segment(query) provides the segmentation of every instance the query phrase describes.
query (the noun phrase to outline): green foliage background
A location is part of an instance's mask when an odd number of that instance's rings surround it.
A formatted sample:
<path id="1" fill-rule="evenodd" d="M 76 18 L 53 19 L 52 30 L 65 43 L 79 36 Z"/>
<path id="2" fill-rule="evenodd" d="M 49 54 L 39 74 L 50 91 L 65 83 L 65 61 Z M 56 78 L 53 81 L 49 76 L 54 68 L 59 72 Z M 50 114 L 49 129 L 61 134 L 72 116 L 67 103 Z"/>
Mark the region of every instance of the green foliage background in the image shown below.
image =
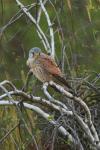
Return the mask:
<path id="1" fill-rule="evenodd" d="M 56 8 L 56 13 L 52 6 L 49 2 L 47 3 L 46 7 L 53 23 L 53 27 L 55 32 L 55 45 L 56 53 L 60 62 L 61 58 L 62 42 L 61 40 L 63 39 L 63 45 L 66 46 L 66 53 L 68 57 L 71 67 L 75 69 L 79 68 L 84 69 L 86 69 L 99 72 L 100 70 L 100 18 L 100 4 L 99 0 L 81 0 L 83 1 L 77 0 L 71 0 L 73 1 L 68 0 L 66 1 L 62 0 L 61 2 L 58 0 L 56 1 L 52 1 L 55 7 Z M 42 48 L 43 50 L 43 46 L 36 32 L 34 25 L 28 20 L 26 16 L 24 16 L 6 29 L 0 39 L 0 78 L 1 80 L 8 79 L 13 80 L 19 82 L 19 80 L 23 80 L 23 76 L 26 75 L 27 70 L 26 63 L 25 63 L 28 56 L 28 51 L 31 47 L 38 46 Z M 2 2 L 1 0 L 0 11 L 0 27 L 2 28 L 9 20 L 19 9 L 15 1 L 11 0 L 3 0 Z M 42 14 L 42 19 L 40 23 L 42 28 L 46 33 L 47 35 L 48 31 L 48 30 L 45 17 Z M 33 16 L 36 16 L 36 11 L 34 8 L 31 12 Z M 57 19 L 56 14 L 57 13 L 58 16 L 60 21 L 61 26 L 60 28 Z M 34 1 L 27 2 L 29 1 L 25 0 L 24 4 L 30 4 Z M 63 31 L 63 37 L 62 39 L 61 30 Z M 68 68 L 67 64 L 64 68 Z"/>
<path id="2" fill-rule="evenodd" d="M 65 52 L 66 53 L 65 58 L 65 63 L 64 70 L 65 74 L 69 75 L 71 74 L 76 77 L 81 76 L 88 72 L 95 72 L 100 73 L 100 1 L 98 0 L 52 0 L 52 2 L 55 7 L 55 10 L 52 6 L 49 1 L 46 5 L 47 10 L 49 14 L 53 24 L 53 28 L 55 32 L 55 46 L 56 54 L 58 58 L 58 65 L 62 59 L 62 49 L 64 45 L 66 47 Z M 38 46 L 43 50 L 43 46 L 36 32 L 34 25 L 28 20 L 26 16 L 23 17 L 10 26 L 1 34 L 2 27 L 7 23 L 14 14 L 18 12 L 19 8 L 14 0 L 1 0 L 0 3 L 0 81 L 7 79 L 12 81 L 17 87 L 21 88 L 25 80 L 26 74 L 28 71 L 26 64 L 29 49 L 33 47 Z M 18 115 L 16 115 L 15 110 L 9 110 L 9 107 L 0 107 L 1 111 L 0 112 L 0 118 L 1 120 L 0 127 L 8 129 L 12 127 L 12 126 L 16 119 L 18 122 Z M 24 149 L 24 145 L 25 141 L 21 141 L 17 128 L 14 134 L 13 132 L 13 136 L 16 140 L 16 143 L 20 143 L 20 149 Z M 40 23 L 43 30 L 44 30 L 47 36 L 48 33 L 48 29 L 45 17 L 42 13 L 42 18 Z M 2 149 L 15 149 L 15 146 L 12 144 L 10 139 L 3 145 Z M 25 5 L 30 4 L 36 0 L 22 0 Z M 34 17 L 36 17 L 36 9 L 32 9 L 31 12 Z M 1 137 L 6 134 L 2 129 L 0 136 Z M 27 142 L 30 138 L 30 135 L 27 136 Z M 69 69 L 68 60 L 70 65 L 71 70 Z M 14 117 L 9 117 L 12 113 Z M 38 130 L 34 132 L 40 132 L 40 130 L 36 129 Z M 59 21 L 58 21 L 57 17 L 59 17 Z M 30 119 L 32 120 L 32 115 Z M 38 141 L 40 140 L 38 136 Z M 9 115 L 5 114 L 8 113 Z M 60 26 L 59 24 L 60 20 Z M 22 134 L 25 135 L 25 133 Z"/>

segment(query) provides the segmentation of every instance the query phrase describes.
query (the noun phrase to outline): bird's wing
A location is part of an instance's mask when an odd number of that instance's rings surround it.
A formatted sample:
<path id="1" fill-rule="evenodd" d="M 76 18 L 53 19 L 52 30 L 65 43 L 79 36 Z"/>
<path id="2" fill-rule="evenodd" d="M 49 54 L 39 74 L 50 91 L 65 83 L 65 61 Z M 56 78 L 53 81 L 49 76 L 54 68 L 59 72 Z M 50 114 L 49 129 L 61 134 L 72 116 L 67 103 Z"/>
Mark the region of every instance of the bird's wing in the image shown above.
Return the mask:
<path id="1" fill-rule="evenodd" d="M 61 70 L 59 68 L 54 60 L 54 59 L 47 55 L 43 53 L 41 53 L 38 59 L 38 60 L 44 69 L 50 73 L 51 74 L 57 76 L 55 75 L 62 76 Z"/>
<path id="2" fill-rule="evenodd" d="M 69 88 L 72 89 L 73 92 L 73 90 L 71 86 L 70 86 L 66 80 L 65 78 L 64 80 L 64 78 L 61 71 L 54 60 L 54 59 L 47 55 L 43 53 L 41 53 L 38 59 L 39 62 L 44 69 L 51 74 L 62 83 Z"/>

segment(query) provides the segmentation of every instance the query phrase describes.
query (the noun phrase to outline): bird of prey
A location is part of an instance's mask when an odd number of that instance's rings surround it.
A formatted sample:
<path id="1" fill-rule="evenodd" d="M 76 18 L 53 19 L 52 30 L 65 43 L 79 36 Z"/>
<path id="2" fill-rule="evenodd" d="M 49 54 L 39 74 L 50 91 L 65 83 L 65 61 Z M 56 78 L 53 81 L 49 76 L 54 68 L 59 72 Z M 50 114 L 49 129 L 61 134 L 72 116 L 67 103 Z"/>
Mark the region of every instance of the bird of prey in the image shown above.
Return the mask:
<path id="1" fill-rule="evenodd" d="M 61 83 L 69 88 L 71 88 L 67 82 L 64 78 L 62 73 L 60 69 L 57 65 L 54 59 L 50 56 L 42 52 L 40 48 L 36 47 L 35 47 L 31 49 L 30 49 L 29 53 L 29 57 L 27 61 L 27 65 L 29 66 L 30 70 L 36 77 L 39 80 L 44 83 L 47 82 L 52 81 L 50 80 L 54 81 L 58 81 L 59 84 L 59 82 Z"/>

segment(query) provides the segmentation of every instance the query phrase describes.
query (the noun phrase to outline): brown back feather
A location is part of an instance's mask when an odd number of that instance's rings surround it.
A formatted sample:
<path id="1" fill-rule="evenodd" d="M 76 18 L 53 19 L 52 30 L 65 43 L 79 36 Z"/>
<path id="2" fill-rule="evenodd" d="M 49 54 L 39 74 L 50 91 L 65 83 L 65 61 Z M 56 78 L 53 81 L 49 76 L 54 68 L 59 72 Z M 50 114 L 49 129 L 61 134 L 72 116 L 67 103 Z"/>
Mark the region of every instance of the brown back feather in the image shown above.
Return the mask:
<path id="1" fill-rule="evenodd" d="M 62 76 L 61 70 L 59 68 L 54 60 L 54 59 L 47 55 L 43 53 L 41 53 L 38 59 L 38 61 L 41 63 L 42 67 L 45 67 L 43 68 L 51 74 L 54 75 Z"/>
<path id="2" fill-rule="evenodd" d="M 59 81 L 64 85 L 70 89 L 72 92 L 73 90 L 71 86 L 70 86 L 66 80 L 65 78 L 64 80 L 64 78 L 61 71 L 57 65 L 54 59 L 47 55 L 43 53 L 41 53 L 38 59 L 38 60 L 42 66 L 43 68 L 44 66 L 44 69 L 52 75 Z"/>

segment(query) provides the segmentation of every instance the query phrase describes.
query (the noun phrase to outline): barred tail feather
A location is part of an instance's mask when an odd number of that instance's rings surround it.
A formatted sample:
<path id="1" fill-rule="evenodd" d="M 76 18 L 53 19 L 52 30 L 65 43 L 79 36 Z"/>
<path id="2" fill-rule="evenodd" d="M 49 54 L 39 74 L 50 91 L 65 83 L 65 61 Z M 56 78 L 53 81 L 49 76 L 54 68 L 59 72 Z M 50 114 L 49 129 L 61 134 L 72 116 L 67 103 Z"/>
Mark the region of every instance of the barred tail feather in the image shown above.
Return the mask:
<path id="1" fill-rule="evenodd" d="M 67 80 L 60 76 L 55 76 L 56 79 L 61 82 L 64 86 L 68 88 L 68 91 L 75 95 L 76 95 L 72 87 L 68 84 Z"/>

